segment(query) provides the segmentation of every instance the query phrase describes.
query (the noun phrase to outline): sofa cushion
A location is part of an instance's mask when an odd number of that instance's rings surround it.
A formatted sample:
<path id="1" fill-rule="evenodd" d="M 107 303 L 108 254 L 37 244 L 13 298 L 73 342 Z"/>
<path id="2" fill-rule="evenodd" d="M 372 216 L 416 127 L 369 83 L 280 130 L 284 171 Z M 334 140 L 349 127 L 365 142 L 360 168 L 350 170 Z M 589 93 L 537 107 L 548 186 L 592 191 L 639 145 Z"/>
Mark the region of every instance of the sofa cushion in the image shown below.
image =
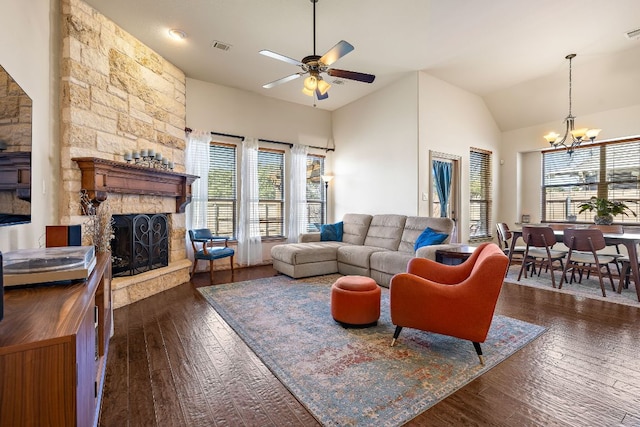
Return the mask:
<path id="1" fill-rule="evenodd" d="M 454 223 L 450 218 L 428 217 L 408 216 L 405 225 L 398 251 L 411 254 L 415 254 L 415 242 L 422 232 L 428 227 L 440 233 L 445 233 L 449 235 L 443 243 L 447 243 L 450 241 L 450 237 L 453 231 Z"/>
<path id="2" fill-rule="evenodd" d="M 370 265 L 369 259 L 372 253 L 382 251 L 386 251 L 386 249 L 377 247 L 350 245 L 339 247 L 337 253 L 337 259 L 338 263 L 352 265 L 364 268 L 368 270 Z"/>
<path id="3" fill-rule="evenodd" d="M 370 258 L 370 269 L 382 272 L 393 274 L 399 273 L 407 271 L 407 263 L 414 257 L 410 254 L 396 251 L 381 251 L 372 254 Z"/>
<path id="4" fill-rule="evenodd" d="M 340 242 L 315 242 L 311 243 L 298 243 L 282 244 L 273 246 L 271 250 L 271 258 L 293 265 L 318 262 L 327 261 L 335 261 L 337 257 L 337 248 L 344 244 Z"/>
<path id="5" fill-rule="evenodd" d="M 364 242 L 364 246 L 370 246 L 388 249 L 394 251 L 398 249 L 404 228 L 406 219 L 406 216 L 402 215 L 397 215 L 390 214 L 386 215 L 375 215 L 372 220 Z"/>
<path id="6" fill-rule="evenodd" d="M 415 243 L 414 249 L 416 250 L 423 246 L 427 246 L 436 245 L 442 243 L 449 235 L 444 233 L 439 233 L 427 227 L 418 237 Z"/>
<path id="7" fill-rule="evenodd" d="M 321 225 L 320 234 L 320 241 L 342 241 L 343 233 L 343 222 L 339 222 L 334 224 L 325 224 Z"/>
<path id="8" fill-rule="evenodd" d="M 343 218 L 343 236 L 342 240 L 343 242 L 355 245 L 363 245 L 373 216 L 366 214 L 355 214 L 351 213 L 349 214 L 345 214 Z"/>

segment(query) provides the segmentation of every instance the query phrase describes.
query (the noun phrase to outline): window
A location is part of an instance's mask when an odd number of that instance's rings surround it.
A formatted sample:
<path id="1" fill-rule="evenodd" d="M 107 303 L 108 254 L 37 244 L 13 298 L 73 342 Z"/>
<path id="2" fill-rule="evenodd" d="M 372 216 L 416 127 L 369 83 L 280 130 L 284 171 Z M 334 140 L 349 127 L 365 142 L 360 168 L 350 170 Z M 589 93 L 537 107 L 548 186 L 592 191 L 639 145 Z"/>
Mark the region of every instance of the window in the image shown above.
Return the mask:
<path id="1" fill-rule="evenodd" d="M 207 226 L 215 235 L 226 236 L 235 239 L 238 226 L 238 178 L 238 166 L 237 159 L 238 151 L 236 145 L 213 141 L 210 145 L 209 158 L 209 181 L 207 207 Z M 284 237 L 284 214 L 285 206 L 284 163 L 285 155 L 284 151 L 262 148 L 258 152 L 258 174 L 260 229 L 262 238 Z M 324 156 L 308 154 L 307 159 L 307 167 L 306 190 L 308 222 L 306 226 L 308 231 L 319 231 L 320 225 L 325 222 L 326 209 L 326 196 L 321 178 L 324 168 Z"/>
<path id="2" fill-rule="evenodd" d="M 471 148 L 470 153 L 470 178 L 469 236 L 470 240 L 474 239 L 479 240 L 491 237 L 491 218 L 492 202 L 491 197 L 492 193 L 491 182 L 491 152 L 475 148 Z"/>
<path id="3" fill-rule="evenodd" d="M 207 212 L 207 227 L 211 230 L 214 235 L 231 237 L 235 239 L 237 203 L 236 183 L 237 179 L 236 166 L 236 146 L 227 144 L 213 143 L 210 144 L 209 161 L 209 178 Z"/>
<path id="4" fill-rule="evenodd" d="M 320 231 L 320 225 L 325 223 L 326 205 L 326 192 L 321 177 L 324 172 L 324 156 L 310 155 L 307 155 L 307 169 L 306 182 L 307 216 L 308 220 L 307 229 L 308 232 Z"/>
<path id="5" fill-rule="evenodd" d="M 556 150 L 543 153 L 542 219 L 547 222 L 572 220 L 576 221 L 593 222 L 594 213 L 589 211 L 579 214 L 577 206 L 594 196 L 611 200 L 623 201 L 634 213 L 639 213 L 640 205 L 640 139 L 634 139 L 603 144 L 592 144 L 576 148 L 571 156 L 564 150 Z M 638 219 L 633 216 L 618 215 L 614 221 L 620 223 L 637 223 Z"/>
<path id="6" fill-rule="evenodd" d="M 282 237 L 284 233 L 284 187 L 283 183 L 284 163 L 284 153 L 280 151 L 260 149 L 258 153 L 258 167 L 259 201 L 260 229 L 261 237 Z"/>

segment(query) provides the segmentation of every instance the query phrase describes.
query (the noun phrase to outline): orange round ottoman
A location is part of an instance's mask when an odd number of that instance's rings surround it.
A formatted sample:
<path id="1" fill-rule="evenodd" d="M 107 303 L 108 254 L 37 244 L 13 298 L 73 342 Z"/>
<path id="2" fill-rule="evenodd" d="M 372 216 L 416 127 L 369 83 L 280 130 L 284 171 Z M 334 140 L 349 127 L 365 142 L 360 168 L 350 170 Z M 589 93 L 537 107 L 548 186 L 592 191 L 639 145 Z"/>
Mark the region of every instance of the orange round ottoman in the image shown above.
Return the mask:
<path id="1" fill-rule="evenodd" d="M 380 288 L 374 280 L 368 277 L 351 275 L 341 277 L 332 285 L 331 292 L 331 313 L 333 318 L 344 327 L 367 327 L 376 325 L 380 315 L 380 306 L 381 292 Z"/>

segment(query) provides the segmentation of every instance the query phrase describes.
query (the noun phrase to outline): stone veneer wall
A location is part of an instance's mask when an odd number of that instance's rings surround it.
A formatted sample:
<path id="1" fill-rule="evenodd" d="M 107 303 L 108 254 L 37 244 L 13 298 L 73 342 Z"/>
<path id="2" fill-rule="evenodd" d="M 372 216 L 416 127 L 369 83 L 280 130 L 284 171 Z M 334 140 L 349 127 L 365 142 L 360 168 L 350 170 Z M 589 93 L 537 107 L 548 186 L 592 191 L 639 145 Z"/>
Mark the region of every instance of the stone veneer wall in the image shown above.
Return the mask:
<path id="1" fill-rule="evenodd" d="M 31 152 L 32 138 L 32 100 L 0 64 L 0 152 Z M 0 213 L 7 214 L 29 215 L 31 211 L 31 204 L 19 198 L 16 191 L 0 191 Z"/>
<path id="2" fill-rule="evenodd" d="M 8 73 L 0 64 L 0 140 L 7 145 L 0 147 L 0 150 L 6 150 L 7 152 L 26 151 L 31 151 L 32 128 L 32 100 L 12 77 Z"/>
<path id="3" fill-rule="evenodd" d="M 80 208 L 81 172 L 72 157 L 96 157 L 123 162 L 124 152 L 151 148 L 175 162 L 175 172 L 184 172 L 185 149 L 184 134 L 186 110 L 185 102 L 186 80 L 184 73 L 81 0 L 62 0 L 61 111 L 60 161 L 61 169 L 60 223 L 65 224 L 84 223 Z M 186 258 L 185 241 L 185 215 L 175 213 L 175 198 L 153 196 L 108 194 L 108 204 L 112 214 L 153 213 L 168 213 L 171 231 L 169 267 L 134 276 L 135 280 L 113 279 L 114 306 L 118 307 L 187 281 L 189 262 Z"/>

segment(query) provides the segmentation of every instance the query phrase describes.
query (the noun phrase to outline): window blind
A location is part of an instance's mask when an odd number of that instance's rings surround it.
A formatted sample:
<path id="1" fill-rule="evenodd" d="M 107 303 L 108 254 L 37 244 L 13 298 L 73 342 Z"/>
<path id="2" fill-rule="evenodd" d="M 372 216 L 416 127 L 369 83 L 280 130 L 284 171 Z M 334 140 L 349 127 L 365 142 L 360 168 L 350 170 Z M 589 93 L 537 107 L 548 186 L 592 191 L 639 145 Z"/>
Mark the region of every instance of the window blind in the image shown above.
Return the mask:
<path id="1" fill-rule="evenodd" d="M 578 206 L 592 197 L 605 198 L 624 202 L 634 212 L 638 215 L 640 207 L 640 138 L 622 141 L 588 145 L 577 147 L 570 157 L 565 149 L 543 152 L 543 174 L 541 210 L 543 221 L 577 221 L 592 222 L 594 213 L 587 211 L 580 214 Z M 638 223 L 638 219 L 633 216 L 618 215 L 613 220 L 619 223 Z"/>
<path id="2" fill-rule="evenodd" d="M 284 169 L 284 152 L 273 150 L 259 149 L 258 155 L 259 208 L 260 216 L 260 229 L 262 237 L 280 237 L 284 236 Z"/>
<path id="3" fill-rule="evenodd" d="M 492 152 L 475 148 L 470 148 L 470 170 L 469 183 L 470 187 L 469 224 L 469 237 L 470 241 L 487 239 L 492 237 L 491 229 L 492 199 L 492 180 L 491 173 L 492 169 L 491 160 Z"/>
<path id="4" fill-rule="evenodd" d="M 212 230 L 213 235 L 235 237 L 237 214 L 237 177 L 236 164 L 237 158 L 235 145 L 212 143 L 210 145 L 209 158 L 209 177 L 207 213 L 207 227 Z"/>
<path id="5" fill-rule="evenodd" d="M 321 177 L 324 173 L 324 156 L 312 155 L 307 155 L 306 197 L 307 201 L 307 216 L 308 220 L 307 229 L 308 232 L 320 231 L 320 225 L 324 224 L 326 220 L 326 192 Z"/>

